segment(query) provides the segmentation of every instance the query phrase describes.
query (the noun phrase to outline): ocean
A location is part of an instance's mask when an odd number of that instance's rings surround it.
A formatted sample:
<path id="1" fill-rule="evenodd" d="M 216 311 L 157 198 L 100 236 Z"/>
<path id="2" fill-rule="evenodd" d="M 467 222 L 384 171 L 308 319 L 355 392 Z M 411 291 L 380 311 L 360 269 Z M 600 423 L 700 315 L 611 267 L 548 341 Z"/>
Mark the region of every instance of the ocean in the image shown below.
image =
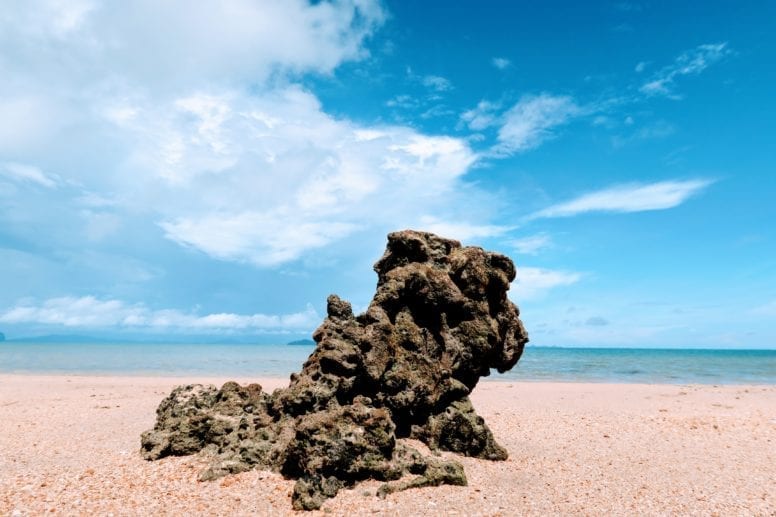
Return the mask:
<path id="1" fill-rule="evenodd" d="M 212 376 L 257 377 L 285 377 L 298 370 L 312 351 L 313 346 L 231 344 L 91 343 L 26 343 L 0 342 L 0 373 L 76 374 L 99 375 L 138 375 L 192 377 Z M 619 348 L 565 348 L 528 346 L 520 361 L 511 371 L 501 375 L 494 371 L 490 378 L 498 380 L 523 381 L 705 384 L 776 384 L 776 350 L 631 349 Z"/>

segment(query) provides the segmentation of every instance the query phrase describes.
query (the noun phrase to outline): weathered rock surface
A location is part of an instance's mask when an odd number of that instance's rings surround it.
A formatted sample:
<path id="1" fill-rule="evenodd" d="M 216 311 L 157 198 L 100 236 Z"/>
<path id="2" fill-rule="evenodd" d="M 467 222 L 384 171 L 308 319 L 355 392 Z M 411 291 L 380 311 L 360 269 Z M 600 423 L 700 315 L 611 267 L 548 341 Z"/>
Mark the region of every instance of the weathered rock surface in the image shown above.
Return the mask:
<path id="1" fill-rule="evenodd" d="M 213 455 L 212 465 L 199 476 L 204 481 L 256 467 L 273 469 L 297 481 L 291 498 L 295 509 L 315 509 L 340 489 L 368 478 L 386 481 L 377 495 L 410 488 L 443 484 L 466 485 L 462 464 L 436 456 L 426 456 L 396 439 L 418 438 L 433 450 L 444 450 L 491 460 L 507 459 L 507 451 L 498 444 L 482 418 L 476 414 L 468 396 L 480 378 L 495 369 L 502 373 L 516 364 L 528 339 L 516 306 L 507 299 L 507 291 L 516 271 L 510 258 L 428 233 L 404 231 L 390 234 L 385 255 L 374 265 L 378 276 L 377 291 L 366 312 L 354 317 L 350 304 L 335 295 L 328 297 L 327 317 L 313 335 L 317 346 L 288 387 L 267 395 L 256 383 L 244 387 L 230 381 L 222 387 L 195 385 L 179 386 L 158 406 L 156 427 L 142 434 L 142 455 L 149 460 L 204 451 Z M 401 480 L 406 473 L 416 477 Z"/>

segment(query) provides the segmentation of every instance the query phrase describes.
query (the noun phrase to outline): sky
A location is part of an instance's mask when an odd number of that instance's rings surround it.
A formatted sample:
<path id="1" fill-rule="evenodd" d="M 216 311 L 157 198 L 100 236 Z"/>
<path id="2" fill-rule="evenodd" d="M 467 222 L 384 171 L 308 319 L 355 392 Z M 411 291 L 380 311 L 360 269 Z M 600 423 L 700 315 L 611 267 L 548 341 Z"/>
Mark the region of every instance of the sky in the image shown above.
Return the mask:
<path id="1" fill-rule="evenodd" d="M 776 103 L 773 85 L 776 81 L 776 2 L 582 2 L 233 0 L 229 2 L 32 0 L 5 3 L 0 11 L 0 330 L 9 338 L 50 334 L 96 335 L 111 338 L 192 339 L 196 336 L 278 343 L 310 335 L 325 315 L 325 297 L 335 292 L 363 311 L 377 282 L 371 265 L 382 255 L 388 232 L 408 228 L 431 231 L 510 256 L 518 266 L 511 293 L 534 345 L 573 346 L 776 348 Z"/>

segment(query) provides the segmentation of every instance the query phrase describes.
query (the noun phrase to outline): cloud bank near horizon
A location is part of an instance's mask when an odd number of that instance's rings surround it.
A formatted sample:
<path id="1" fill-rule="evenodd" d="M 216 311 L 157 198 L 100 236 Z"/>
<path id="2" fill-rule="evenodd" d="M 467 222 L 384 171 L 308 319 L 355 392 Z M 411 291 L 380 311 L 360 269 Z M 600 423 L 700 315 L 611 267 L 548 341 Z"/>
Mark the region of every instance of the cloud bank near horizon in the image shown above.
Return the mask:
<path id="1" fill-rule="evenodd" d="M 263 332 L 309 332 L 319 324 L 322 319 L 310 304 L 302 311 L 283 315 L 218 313 L 200 315 L 195 312 L 188 313 L 172 309 L 152 310 L 143 304 L 131 304 L 115 299 L 99 299 L 93 296 L 52 298 L 39 303 L 22 302 L 0 314 L 0 323 L 11 324 L 31 324 L 70 328 L 89 329 L 121 328 L 158 331 L 167 330 L 184 333 L 198 333 L 210 331 L 226 331 L 245 330 Z"/>

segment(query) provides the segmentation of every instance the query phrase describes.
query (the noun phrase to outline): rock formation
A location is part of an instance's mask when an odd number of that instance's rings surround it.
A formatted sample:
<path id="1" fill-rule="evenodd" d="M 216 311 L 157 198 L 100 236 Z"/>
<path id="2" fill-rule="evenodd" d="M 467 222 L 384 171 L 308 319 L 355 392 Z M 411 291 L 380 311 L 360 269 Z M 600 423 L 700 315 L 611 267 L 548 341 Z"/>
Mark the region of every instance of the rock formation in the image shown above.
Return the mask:
<path id="1" fill-rule="evenodd" d="M 426 456 L 396 439 L 415 438 L 435 449 L 491 460 L 506 460 L 508 452 L 498 444 L 484 421 L 474 410 L 468 396 L 482 375 L 509 370 L 517 362 L 528 339 L 515 306 L 506 296 L 516 271 L 510 258 L 424 232 L 403 231 L 389 234 L 386 252 L 374 266 L 379 278 L 376 293 L 366 312 L 354 317 L 350 304 L 335 295 L 328 297 L 327 317 L 313 335 L 317 346 L 298 374 L 292 374 L 289 386 L 267 395 L 256 383 L 244 387 L 229 381 L 223 387 L 192 385 L 178 387 L 158 406 L 156 426 L 142 435 L 142 454 L 147 460 L 206 451 L 212 455 L 212 465 L 199 476 L 206 481 L 256 467 L 273 469 L 297 481 L 291 497 L 294 509 L 316 509 L 341 488 L 369 478 L 387 481 L 379 491 L 380 495 L 407 488 L 444 484 L 467 484 L 462 464 L 436 456 Z M 416 477 L 400 479 L 407 473 Z"/>

